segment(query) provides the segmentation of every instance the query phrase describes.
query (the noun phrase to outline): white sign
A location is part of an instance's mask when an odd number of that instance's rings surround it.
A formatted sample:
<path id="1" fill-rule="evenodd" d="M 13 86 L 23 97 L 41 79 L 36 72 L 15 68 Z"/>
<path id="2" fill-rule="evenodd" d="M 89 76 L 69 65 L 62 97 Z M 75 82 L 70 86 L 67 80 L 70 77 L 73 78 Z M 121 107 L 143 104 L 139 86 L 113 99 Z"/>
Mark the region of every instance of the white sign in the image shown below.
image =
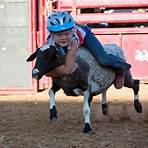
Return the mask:
<path id="1" fill-rule="evenodd" d="M 146 50 L 136 50 L 135 56 L 135 60 L 137 60 L 141 62 L 145 61 L 148 62 L 148 51 Z"/>

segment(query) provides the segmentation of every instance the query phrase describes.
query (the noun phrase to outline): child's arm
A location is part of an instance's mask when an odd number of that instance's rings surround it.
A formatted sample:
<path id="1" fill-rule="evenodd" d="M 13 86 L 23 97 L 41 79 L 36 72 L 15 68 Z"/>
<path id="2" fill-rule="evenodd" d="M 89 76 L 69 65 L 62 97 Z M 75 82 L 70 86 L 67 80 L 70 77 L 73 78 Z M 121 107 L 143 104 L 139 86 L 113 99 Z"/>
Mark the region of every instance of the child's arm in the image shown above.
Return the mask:
<path id="1" fill-rule="evenodd" d="M 64 65 L 59 66 L 45 76 L 56 77 L 58 77 L 59 76 L 71 74 L 76 70 L 77 66 L 77 64 L 75 62 L 76 56 L 76 52 L 78 48 L 78 44 L 76 40 L 72 40 L 70 48 L 66 56 L 65 63 Z"/>

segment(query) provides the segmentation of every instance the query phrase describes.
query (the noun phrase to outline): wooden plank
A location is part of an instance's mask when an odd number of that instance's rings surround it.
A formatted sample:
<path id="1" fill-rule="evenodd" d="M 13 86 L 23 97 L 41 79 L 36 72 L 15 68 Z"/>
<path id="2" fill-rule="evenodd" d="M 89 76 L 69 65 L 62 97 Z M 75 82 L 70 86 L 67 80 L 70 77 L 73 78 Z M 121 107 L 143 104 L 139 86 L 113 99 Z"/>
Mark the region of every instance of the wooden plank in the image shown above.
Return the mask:
<path id="1" fill-rule="evenodd" d="M 74 17 L 77 22 L 81 24 L 87 23 L 85 24 L 98 23 L 127 23 L 131 22 L 129 23 L 144 22 L 148 22 L 148 12 L 136 12 L 134 13 L 116 13 L 108 14 L 102 13 L 104 14 L 98 13 L 88 13 L 76 15 Z M 92 19 L 89 19 L 90 18 Z"/>
<path id="2" fill-rule="evenodd" d="M 112 7 L 144 7 L 148 6 L 148 0 L 78 0 L 76 4 L 76 7 L 79 8 L 88 8 L 103 7 L 107 8 Z"/>
<path id="3" fill-rule="evenodd" d="M 136 28 L 132 27 L 134 28 L 93 28 L 92 31 L 97 35 L 101 35 L 106 34 L 104 35 L 116 34 L 114 35 L 121 34 L 148 34 L 148 28 Z"/>
<path id="4" fill-rule="evenodd" d="M 82 8 L 89 8 L 104 7 L 106 8 L 113 7 L 111 8 L 116 7 L 147 7 L 148 5 L 148 0 L 76 0 L 78 1 L 74 0 L 59 0 L 58 3 L 61 9 L 62 8 L 66 8 L 70 7 L 73 8 L 71 7 Z"/>

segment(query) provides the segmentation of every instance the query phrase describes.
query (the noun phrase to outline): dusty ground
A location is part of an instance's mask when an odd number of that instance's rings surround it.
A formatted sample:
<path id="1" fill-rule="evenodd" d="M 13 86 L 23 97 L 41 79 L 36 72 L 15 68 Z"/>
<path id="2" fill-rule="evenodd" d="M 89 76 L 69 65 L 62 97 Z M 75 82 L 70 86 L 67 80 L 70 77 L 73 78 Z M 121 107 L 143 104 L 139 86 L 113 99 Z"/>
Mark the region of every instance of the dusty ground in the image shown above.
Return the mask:
<path id="1" fill-rule="evenodd" d="M 71 97 L 67 97 L 60 91 L 57 96 L 56 101 L 58 113 L 58 122 L 55 126 L 51 126 L 48 121 L 49 105 L 49 101 L 48 96 L 46 91 L 32 95 L 22 95 L 0 96 L 0 148 L 148 148 L 148 85 L 141 84 L 140 89 L 140 93 L 141 101 L 143 105 L 143 113 L 141 114 L 136 113 L 133 106 L 133 95 L 132 90 L 124 88 L 120 90 L 116 90 L 112 87 L 108 90 L 109 104 L 109 116 L 103 116 L 101 111 L 100 96 L 94 98 L 92 105 L 92 119 L 93 129 L 94 133 L 90 134 L 82 134 L 83 124 L 82 104 L 83 100 L 82 97 L 76 98 Z"/>

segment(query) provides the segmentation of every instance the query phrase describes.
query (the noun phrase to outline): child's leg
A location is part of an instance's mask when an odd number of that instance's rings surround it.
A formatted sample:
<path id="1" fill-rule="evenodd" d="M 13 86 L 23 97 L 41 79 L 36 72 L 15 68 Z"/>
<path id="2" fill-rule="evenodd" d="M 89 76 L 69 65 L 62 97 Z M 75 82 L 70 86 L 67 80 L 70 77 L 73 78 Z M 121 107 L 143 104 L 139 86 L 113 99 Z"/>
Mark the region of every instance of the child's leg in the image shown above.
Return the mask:
<path id="1" fill-rule="evenodd" d="M 110 68 L 116 72 L 116 77 L 114 83 L 115 88 L 120 89 L 124 84 L 124 72 L 130 69 L 131 65 L 125 62 L 125 60 L 124 60 L 119 57 L 115 56 L 111 54 L 107 54 L 106 52 L 99 41 L 95 36 L 89 29 L 90 28 L 84 27 L 85 30 L 87 30 L 87 34 L 84 40 L 84 42 L 83 46 L 90 50 L 90 51 L 92 54 L 101 65 L 110 67 Z"/>
<path id="2" fill-rule="evenodd" d="M 111 54 L 107 54 L 99 41 L 91 31 L 86 35 L 86 36 L 84 40 L 84 42 L 83 46 L 87 48 L 101 65 L 110 67 L 113 70 L 118 73 L 122 73 L 130 69 L 131 65 L 125 62 L 124 60 L 117 56 Z"/>

